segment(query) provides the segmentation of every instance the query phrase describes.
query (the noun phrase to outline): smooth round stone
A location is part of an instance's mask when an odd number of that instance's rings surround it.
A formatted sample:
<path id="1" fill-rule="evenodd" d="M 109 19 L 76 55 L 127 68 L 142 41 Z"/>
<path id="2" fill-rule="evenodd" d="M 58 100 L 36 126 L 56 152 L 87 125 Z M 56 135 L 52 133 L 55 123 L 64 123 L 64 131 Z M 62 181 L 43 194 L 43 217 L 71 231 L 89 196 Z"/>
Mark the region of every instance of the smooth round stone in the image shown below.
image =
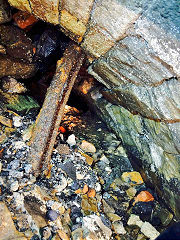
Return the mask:
<path id="1" fill-rule="evenodd" d="M 52 210 L 48 210 L 46 213 L 46 218 L 51 221 L 55 221 L 59 215 L 57 212 L 58 211 Z"/>

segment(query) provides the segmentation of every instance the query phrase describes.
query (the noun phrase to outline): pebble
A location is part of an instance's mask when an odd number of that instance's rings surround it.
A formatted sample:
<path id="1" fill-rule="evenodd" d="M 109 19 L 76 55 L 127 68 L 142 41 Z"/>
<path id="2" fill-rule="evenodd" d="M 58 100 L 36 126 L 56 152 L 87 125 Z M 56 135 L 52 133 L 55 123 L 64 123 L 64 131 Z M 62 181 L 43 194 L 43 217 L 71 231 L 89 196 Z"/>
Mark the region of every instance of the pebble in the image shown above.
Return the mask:
<path id="1" fill-rule="evenodd" d="M 126 234 L 126 231 L 124 227 L 122 222 L 120 221 L 113 223 L 112 226 L 116 234 Z"/>
<path id="2" fill-rule="evenodd" d="M 25 173 L 29 174 L 30 173 L 32 169 L 32 165 L 30 164 L 26 164 L 24 167 Z"/>
<path id="3" fill-rule="evenodd" d="M 66 142 L 71 146 L 72 146 L 76 145 L 76 141 L 75 136 L 74 134 L 71 134 L 68 138 Z"/>
<path id="4" fill-rule="evenodd" d="M 22 124 L 22 117 L 18 116 L 14 116 L 13 119 L 13 125 L 16 127 L 18 127 L 22 126 L 23 122 Z"/>
<path id="5" fill-rule="evenodd" d="M 21 149 L 25 147 L 27 147 L 27 145 L 22 141 L 17 141 L 15 142 L 14 143 L 14 148 L 17 150 Z"/>
<path id="6" fill-rule="evenodd" d="M 70 152 L 69 146 L 66 145 L 68 144 L 59 144 L 56 149 L 58 149 L 56 150 L 60 153 L 58 154 L 63 154 L 67 155 L 71 153 Z"/>
<path id="7" fill-rule="evenodd" d="M 132 214 L 131 214 L 130 218 L 128 220 L 127 224 L 130 225 L 135 225 L 141 228 L 141 227 L 143 223 L 144 222 L 140 220 L 139 216 Z"/>
<path id="8" fill-rule="evenodd" d="M 138 172 L 132 171 L 134 172 L 124 172 L 121 177 L 124 182 L 129 183 L 131 184 L 129 185 L 138 185 L 143 184 L 143 180 L 139 172 Z"/>
<path id="9" fill-rule="evenodd" d="M 17 191 L 19 187 L 19 185 L 18 181 L 14 181 L 10 186 L 10 190 L 13 192 Z"/>
<path id="10" fill-rule="evenodd" d="M 95 146 L 91 143 L 87 142 L 88 141 L 83 140 L 80 146 L 80 147 L 83 151 L 91 153 L 95 153 L 96 151 L 96 150 Z"/>
<path id="11" fill-rule="evenodd" d="M 0 123 L 10 128 L 12 128 L 12 120 L 7 118 L 3 116 L 0 116 Z"/>
<path id="12" fill-rule="evenodd" d="M 46 218 L 51 221 L 55 221 L 58 217 L 60 215 L 56 212 L 58 211 L 52 210 L 48 210 L 46 213 Z"/>
<path id="13" fill-rule="evenodd" d="M 24 130 L 22 134 L 22 138 L 24 142 L 29 141 L 32 136 L 33 131 L 34 127 L 34 124 L 31 124 L 28 128 Z"/>
<path id="14" fill-rule="evenodd" d="M 141 229 L 140 229 L 143 234 L 149 238 L 151 239 L 149 240 L 154 240 L 161 234 L 148 222 L 144 222 L 141 227 Z"/>

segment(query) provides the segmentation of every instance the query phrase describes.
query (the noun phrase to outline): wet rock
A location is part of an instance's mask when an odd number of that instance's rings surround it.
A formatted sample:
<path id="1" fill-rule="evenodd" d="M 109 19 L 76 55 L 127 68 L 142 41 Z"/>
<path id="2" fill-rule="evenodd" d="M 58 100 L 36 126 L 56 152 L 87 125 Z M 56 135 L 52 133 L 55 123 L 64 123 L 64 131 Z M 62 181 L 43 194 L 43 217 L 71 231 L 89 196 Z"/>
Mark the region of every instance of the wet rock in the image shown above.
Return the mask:
<path id="1" fill-rule="evenodd" d="M 124 227 L 122 222 L 120 221 L 118 221 L 112 224 L 113 230 L 114 230 L 116 234 L 126 234 L 126 231 Z"/>
<path id="2" fill-rule="evenodd" d="M 81 207 L 84 212 L 98 212 L 97 203 L 96 199 L 92 198 L 88 199 L 86 195 L 84 195 L 81 203 Z"/>
<path id="3" fill-rule="evenodd" d="M 1 0 L 0 5 L 0 24 L 8 22 L 11 20 L 11 12 L 10 7 L 7 1 L 5 0 Z"/>
<path id="4" fill-rule="evenodd" d="M 81 209 L 74 205 L 74 206 L 71 207 L 71 214 L 70 215 L 72 222 L 76 222 L 76 219 L 82 217 L 83 216 L 81 212 Z"/>
<path id="5" fill-rule="evenodd" d="M 28 78 L 34 75 L 36 71 L 36 68 L 34 64 L 28 63 L 22 61 L 17 59 L 13 59 L 13 58 L 6 55 L 1 55 L 0 58 L 0 78 L 7 76 L 12 76 L 18 79 L 19 78 Z"/>
<path id="6" fill-rule="evenodd" d="M 19 185 L 18 181 L 13 182 L 10 186 L 10 190 L 13 192 L 17 191 L 19 187 Z"/>
<path id="7" fill-rule="evenodd" d="M 131 198 L 130 199 L 134 198 L 134 197 L 136 194 L 137 190 L 135 188 L 131 187 L 127 190 L 126 191 L 127 195 Z"/>
<path id="8" fill-rule="evenodd" d="M 33 46 L 31 40 L 31 39 L 26 36 L 25 32 L 18 28 L 11 25 L 1 25 L 0 27 L 0 31 L 1 43 L 6 47 L 6 51 L 9 56 L 16 59 L 22 59 L 30 62 L 32 61 L 33 51 Z"/>
<path id="9" fill-rule="evenodd" d="M 59 57 L 65 49 L 69 40 L 59 31 L 58 31 L 56 27 L 53 27 L 51 24 L 51 27 L 47 27 L 43 32 L 42 34 L 37 37 L 39 38 L 35 41 L 36 47 L 36 52 L 34 58 L 34 59 L 38 65 L 39 68 L 41 72 L 46 72 L 48 67 L 53 64 L 54 59 L 59 59 Z M 57 51 L 59 52 L 57 55 Z"/>
<path id="10" fill-rule="evenodd" d="M 2 88 L 4 92 L 11 93 L 23 93 L 27 91 L 27 90 L 22 83 L 19 82 L 15 79 L 11 77 L 4 77 L 2 80 Z"/>
<path id="11" fill-rule="evenodd" d="M 123 181 L 131 184 L 132 185 L 136 185 L 143 184 L 143 180 L 139 172 L 124 172 L 121 177 Z"/>
<path id="12" fill-rule="evenodd" d="M 144 222 L 140 220 L 139 216 L 135 215 L 132 214 L 129 219 L 127 223 L 129 225 L 137 225 L 140 229 L 143 234 L 152 240 L 153 240 L 157 237 L 159 236 L 159 232 L 148 222 Z"/>
<path id="13" fill-rule="evenodd" d="M 141 221 L 139 217 L 139 216 L 132 214 L 131 214 L 130 218 L 128 220 L 127 224 L 130 225 L 135 225 L 141 228 L 141 227 L 143 223 L 142 219 Z"/>
<path id="14" fill-rule="evenodd" d="M 111 235 L 112 235 L 112 231 L 106 226 L 103 223 L 100 217 L 99 217 L 95 215 L 89 215 L 91 216 L 84 217 L 83 220 L 83 228 L 86 228 L 91 232 L 95 233 L 95 236 L 99 237 L 101 239 L 110 239 Z M 99 235 L 98 233 L 99 231 Z"/>
<path id="15" fill-rule="evenodd" d="M 144 222 L 141 227 L 141 232 L 151 240 L 155 240 L 160 234 L 150 223 L 146 222 Z"/>
<path id="16" fill-rule="evenodd" d="M 64 164 L 62 164 L 60 165 L 61 169 L 65 172 L 66 172 L 67 175 L 74 180 L 76 180 L 76 168 L 72 162 L 68 162 Z"/>
<path id="17" fill-rule="evenodd" d="M 154 219 L 158 219 L 159 221 L 158 223 L 163 225 L 161 226 L 168 226 L 172 220 L 173 218 L 173 214 L 156 202 L 154 210 L 153 210 L 152 222 L 150 222 L 154 225 L 157 225 L 156 221 L 158 220 L 154 221 L 156 222 L 153 221 Z"/>
<path id="18" fill-rule="evenodd" d="M 80 146 L 81 149 L 86 152 L 95 153 L 96 151 L 96 150 L 95 146 L 91 143 L 87 142 L 88 141 L 83 140 Z"/>
<path id="19" fill-rule="evenodd" d="M 25 240 L 27 239 L 24 235 L 24 234 L 17 231 L 13 222 L 12 217 L 11 219 L 11 214 L 8 209 L 6 205 L 2 202 L 0 202 L 0 235 L 2 240 L 13 239 Z"/>
<path id="20" fill-rule="evenodd" d="M 46 218 L 51 221 L 55 221 L 59 215 L 57 212 L 58 211 L 52 210 L 48 210 L 46 214 Z"/>
<path id="21" fill-rule="evenodd" d="M 133 206 L 132 213 L 139 215 L 142 220 L 145 221 L 150 221 L 152 213 L 154 206 L 154 202 L 138 202 Z"/>

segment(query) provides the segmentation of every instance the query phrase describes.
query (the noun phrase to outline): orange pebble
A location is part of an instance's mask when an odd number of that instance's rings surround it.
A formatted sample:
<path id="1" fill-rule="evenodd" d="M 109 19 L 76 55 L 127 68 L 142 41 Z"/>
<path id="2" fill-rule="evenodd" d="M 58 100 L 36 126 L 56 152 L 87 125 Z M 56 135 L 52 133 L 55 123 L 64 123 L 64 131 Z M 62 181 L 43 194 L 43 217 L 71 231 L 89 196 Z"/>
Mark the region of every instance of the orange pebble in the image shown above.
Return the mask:
<path id="1" fill-rule="evenodd" d="M 83 193 L 82 192 L 82 190 L 80 189 L 78 189 L 74 192 L 77 194 Z"/>
<path id="2" fill-rule="evenodd" d="M 26 12 L 19 11 L 13 15 L 13 18 L 14 20 L 21 29 L 25 29 L 30 26 L 37 22 L 38 20 L 33 15 Z"/>
<path id="3" fill-rule="evenodd" d="M 85 195 L 88 191 L 88 186 L 89 185 L 85 184 L 82 191 L 83 191 L 83 192 Z"/>
<path id="4" fill-rule="evenodd" d="M 96 195 L 96 191 L 94 189 L 90 189 L 87 194 L 88 196 L 89 197 L 94 198 Z"/>
<path id="5" fill-rule="evenodd" d="M 66 131 L 66 130 L 62 125 L 61 127 L 60 125 L 59 130 L 61 133 L 65 133 Z"/>
<path id="6" fill-rule="evenodd" d="M 34 55 L 36 52 L 36 48 L 34 46 L 33 51 Z"/>
<path id="7" fill-rule="evenodd" d="M 152 194 L 147 191 L 142 191 L 135 197 L 135 201 L 134 204 L 137 202 L 145 202 L 154 201 L 154 196 L 153 198 Z"/>

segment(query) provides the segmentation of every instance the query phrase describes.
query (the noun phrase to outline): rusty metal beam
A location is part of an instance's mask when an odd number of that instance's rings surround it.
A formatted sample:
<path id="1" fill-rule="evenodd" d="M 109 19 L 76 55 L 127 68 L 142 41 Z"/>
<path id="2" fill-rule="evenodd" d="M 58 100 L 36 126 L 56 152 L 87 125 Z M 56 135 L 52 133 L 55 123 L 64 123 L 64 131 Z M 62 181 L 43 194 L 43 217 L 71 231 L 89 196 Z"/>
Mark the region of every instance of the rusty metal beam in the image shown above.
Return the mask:
<path id="1" fill-rule="evenodd" d="M 32 163 L 33 169 L 36 176 L 41 172 L 45 173 L 48 169 L 49 164 L 55 141 L 57 136 L 58 130 L 64 111 L 65 104 L 67 103 L 70 93 L 77 75 L 84 59 L 84 55 L 79 47 L 75 44 L 71 43 L 65 52 L 63 57 L 57 62 L 56 72 L 51 83 L 50 87 L 49 87 L 42 107 L 36 121 L 34 132 L 32 138 L 31 144 L 31 148 L 28 157 L 28 161 Z"/>

